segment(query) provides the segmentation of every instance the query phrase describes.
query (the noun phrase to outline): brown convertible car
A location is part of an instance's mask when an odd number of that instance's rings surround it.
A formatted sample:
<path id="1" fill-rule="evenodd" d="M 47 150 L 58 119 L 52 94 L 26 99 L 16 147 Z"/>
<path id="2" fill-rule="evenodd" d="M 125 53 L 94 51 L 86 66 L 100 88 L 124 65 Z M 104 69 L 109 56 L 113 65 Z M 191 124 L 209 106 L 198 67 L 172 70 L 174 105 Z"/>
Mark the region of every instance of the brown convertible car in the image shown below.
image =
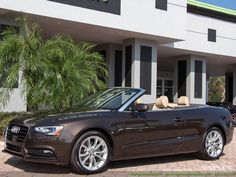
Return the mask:
<path id="1" fill-rule="evenodd" d="M 233 138 L 233 130 L 232 119 L 230 113 L 227 109 L 214 107 L 203 105 L 190 105 L 187 97 L 181 97 L 177 104 L 169 104 L 167 97 L 159 97 L 154 104 L 142 104 L 138 100 L 146 91 L 142 89 L 128 88 L 114 88 L 99 92 L 81 101 L 76 108 L 67 112 L 30 115 L 16 119 L 10 122 L 5 132 L 5 152 L 18 156 L 28 161 L 60 164 L 61 165 L 70 165 L 75 170 L 82 173 L 87 174 L 97 173 L 106 170 L 110 161 L 165 155 L 197 152 L 200 157 L 208 160 L 220 158 L 224 148 Z"/>

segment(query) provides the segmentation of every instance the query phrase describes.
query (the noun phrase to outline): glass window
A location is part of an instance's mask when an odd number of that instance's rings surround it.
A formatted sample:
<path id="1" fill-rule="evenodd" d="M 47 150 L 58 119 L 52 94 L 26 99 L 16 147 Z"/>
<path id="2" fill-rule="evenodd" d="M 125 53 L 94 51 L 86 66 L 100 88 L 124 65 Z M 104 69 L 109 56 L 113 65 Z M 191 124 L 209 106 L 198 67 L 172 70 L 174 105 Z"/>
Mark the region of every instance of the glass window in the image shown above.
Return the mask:
<path id="1" fill-rule="evenodd" d="M 158 9 L 167 11 L 167 5 L 168 7 L 167 3 L 168 4 L 167 0 L 156 0 L 156 8 Z"/>
<path id="2" fill-rule="evenodd" d="M 167 96 L 170 102 L 173 102 L 173 80 L 158 79 L 157 82 L 157 95 L 155 96 L 159 97 L 163 95 Z"/>
<path id="3" fill-rule="evenodd" d="M 166 80 L 164 81 L 165 85 L 164 83 L 165 87 L 173 87 L 173 81 L 171 80 Z"/>
<path id="4" fill-rule="evenodd" d="M 162 84 L 162 80 L 157 80 L 157 84 L 156 95 L 158 97 L 162 96 L 163 88 Z"/>
<path id="5" fill-rule="evenodd" d="M 99 92 L 90 96 L 83 100 L 82 99 L 78 105 L 79 106 L 84 107 L 88 107 L 98 109 L 103 109 L 116 110 L 120 108 L 122 106 L 130 99 L 140 91 L 137 89 L 120 88 L 116 88 L 114 89 L 108 89 L 104 91 Z"/>

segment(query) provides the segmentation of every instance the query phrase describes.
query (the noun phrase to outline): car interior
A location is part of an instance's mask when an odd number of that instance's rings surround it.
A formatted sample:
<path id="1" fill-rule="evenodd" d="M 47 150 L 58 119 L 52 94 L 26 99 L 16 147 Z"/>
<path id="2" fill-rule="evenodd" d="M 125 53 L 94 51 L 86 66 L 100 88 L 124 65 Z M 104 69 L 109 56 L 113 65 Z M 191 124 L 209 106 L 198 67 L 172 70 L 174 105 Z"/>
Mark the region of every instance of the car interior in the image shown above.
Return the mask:
<path id="1" fill-rule="evenodd" d="M 179 98 L 177 103 L 169 103 L 169 100 L 167 96 L 161 96 L 156 99 L 155 103 L 147 104 L 148 108 L 149 111 L 153 111 L 162 110 L 178 108 L 185 107 L 189 107 L 190 105 L 189 98 L 186 96 L 182 96 Z M 136 100 L 135 104 L 142 104 L 141 98 L 140 98 Z"/>

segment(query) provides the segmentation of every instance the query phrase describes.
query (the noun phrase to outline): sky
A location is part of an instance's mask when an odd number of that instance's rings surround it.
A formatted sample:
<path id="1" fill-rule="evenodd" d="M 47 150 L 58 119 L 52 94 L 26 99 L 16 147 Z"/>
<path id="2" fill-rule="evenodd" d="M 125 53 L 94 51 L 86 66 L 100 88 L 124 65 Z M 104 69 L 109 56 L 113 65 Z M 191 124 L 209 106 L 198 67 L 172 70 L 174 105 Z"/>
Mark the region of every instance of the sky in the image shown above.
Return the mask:
<path id="1" fill-rule="evenodd" d="M 199 1 L 207 3 L 218 6 L 229 9 L 236 10 L 236 0 L 199 0 Z"/>

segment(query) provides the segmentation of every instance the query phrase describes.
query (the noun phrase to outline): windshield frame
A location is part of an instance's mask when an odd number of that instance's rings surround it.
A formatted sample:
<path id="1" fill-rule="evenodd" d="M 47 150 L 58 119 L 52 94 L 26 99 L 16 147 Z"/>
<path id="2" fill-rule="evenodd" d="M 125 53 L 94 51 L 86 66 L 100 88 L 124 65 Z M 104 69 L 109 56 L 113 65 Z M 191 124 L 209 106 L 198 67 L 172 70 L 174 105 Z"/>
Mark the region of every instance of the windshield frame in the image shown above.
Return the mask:
<path id="1" fill-rule="evenodd" d="M 139 98 L 143 95 L 145 95 L 143 94 L 147 91 L 141 88 L 138 88 L 139 92 L 138 92 L 123 104 L 118 110 L 118 112 L 123 112 L 133 103 Z"/>
<path id="2" fill-rule="evenodd" d="M 121 89 L 122 89 L 122 92 L 121 93 L 125 91 L 125 92 L 133 89 L 137 91 L 134 95 L 127 99 L 125 102 L 115 109 L 102 108 L 101 106 L 101 108 L 91 107 L 86 105 L 86 107 L 96 110 L 97 109 L 102 109 L 106 110 L 122 112 L 130 105 L 141 96 L 145 93 L 145 90 L 140 88 L 136 88 L 120 87 L 116 87 L 112 88 L 108 88 L 102 91 L 101 92 L 101 96 L 104 92 L 105 93 L 110 90 Z M 106 103 L 106 100 L 109 101 L 110 101 L 109 98 L 107 99 L 102 102 Z M 85 105 L 79 105 L 83 107 Z M 90 97 L 94 95 L 92 95 L 88 96 Z M 96 97 L 96 93 L 94 94 Z"/>

